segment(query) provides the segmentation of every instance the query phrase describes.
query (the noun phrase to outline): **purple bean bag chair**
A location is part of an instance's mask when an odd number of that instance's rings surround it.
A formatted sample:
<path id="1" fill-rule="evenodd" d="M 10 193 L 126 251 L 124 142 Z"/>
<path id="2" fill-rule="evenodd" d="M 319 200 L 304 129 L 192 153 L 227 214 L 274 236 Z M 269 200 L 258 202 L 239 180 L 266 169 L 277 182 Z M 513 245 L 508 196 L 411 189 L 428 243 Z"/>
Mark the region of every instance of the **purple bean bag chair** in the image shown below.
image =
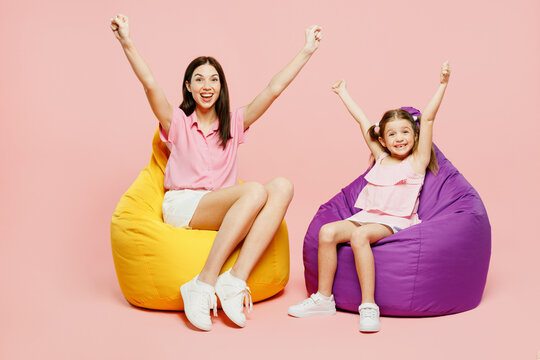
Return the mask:
<path id="1" fill-rule="evenodd" d="M 372 248 L 375 261 L 376 280 L 375 299 L 382 315 L 395 316 L 434 316 L 462 312 L 476 307 L 480 302 L 486 281 L 491 251 L 491 228 L 485 208 L 478 194 L 438 148 L 434 146 L 440 168 L 437 177 L 428 170 L 421 193 L 418 213 L 422 222 L 379 241 Z M 366 184 L 364 177 L 367 171 L 318 209 L 305 237 L 303 250 L 306 286 L 309 293 L 316 293 L 318 285 L 318 236 L 320 228 L 325 224 L 344 219 L 361 210 L 353 207 L 361 190 Z M 338 245 L 338 265 L 333 287 L 333 293 L 338 308 L 356 312 L 361 302 L 361 292 L 355 267 L 353 254 L 350 243 Z"/>

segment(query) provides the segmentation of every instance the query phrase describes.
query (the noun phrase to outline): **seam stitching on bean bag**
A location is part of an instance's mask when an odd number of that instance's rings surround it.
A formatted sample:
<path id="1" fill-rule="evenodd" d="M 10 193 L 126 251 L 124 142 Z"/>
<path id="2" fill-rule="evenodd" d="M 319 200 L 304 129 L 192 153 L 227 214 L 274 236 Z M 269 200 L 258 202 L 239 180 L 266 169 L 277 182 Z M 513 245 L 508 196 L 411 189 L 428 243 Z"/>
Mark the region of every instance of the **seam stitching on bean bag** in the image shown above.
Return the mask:
<path id="1" fill-rule="evenodd" d="M 420 243 L 418 249 L 418 253 L 416 267 L 416 272 L 414 278 L 413 289 L 409 306 L 409 310 L 411 310 L 413 306 L 414 299 L 416 294 L 416 287 L 418 276 L 421 253 L 423 241 L 422 227 L 419 223 L 419 239 Z"/>
<path id="2" fill-rule="evenodd" d="M 135 240 L 135 244 L 139 253 L 140 254 L 142 259 L 144 259 L 143 263 L 152 284 L 152 288 L 155 293 L 158 297 L 161 297 L 161 294 L 159 292 L 155 283 L 153 275 L 149 267 L 149 262 L 146 255 L 141 251 L 141 248 L 137 240 Z"/>

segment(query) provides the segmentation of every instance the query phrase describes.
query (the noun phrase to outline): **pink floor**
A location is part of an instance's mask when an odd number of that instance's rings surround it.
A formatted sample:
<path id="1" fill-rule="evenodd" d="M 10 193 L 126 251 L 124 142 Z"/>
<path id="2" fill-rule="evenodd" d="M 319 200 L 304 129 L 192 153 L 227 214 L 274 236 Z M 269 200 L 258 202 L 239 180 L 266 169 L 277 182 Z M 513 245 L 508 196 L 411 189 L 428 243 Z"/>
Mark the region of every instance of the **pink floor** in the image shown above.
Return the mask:
<path id="1" fill-rule="evenodd" d="M 24 259 L 30 264 L 24 277 L 17 277 L 18 283 L 7 283 L 10 291 L 25 295 L 17 300 L 3 296 L 0 358 L 6 359 L 109 359 L 186 358 L 191 355 L 203 358 L 218 356 L 228 359 L 256 358 L 265 359 L 299 357 L 321 359 L 339 355 L 352 355 L 380 359 L 532 359 L 539 348 L 538 315 L 538 282 L 523 278 L 522 273 L 533 274 L 538 269 L 531 265 L 535 255 L 530 253 L 520 264 L 505 261 L 495 253 L 484 297 L 479 307 L 471 311 L 455 315 L 431 318 L 382 318 L 382 331 L 377 334 L 362 334 L 358 332 L 358 315 L 341 311 L 331 317 L 297 319 L 286 316 L 286 308 L 306 296 L 300 266 L 293 267 L 291 280 L 285 290 L 272 299 L 256 304 L 245 329 L 236 328 L 220 311 L 212 332 L 206 333 L 195 330 L 187 321 L 183 313 L 151 311 L 134 308 L 125 301 L 117 285 L 105 235 L 104 240 L 90 260 L 83 262 L 39 259 L 40 250 Z M 8 260 L 8 268 L 2 270 L 5 278 L 8 272 L 25 270 Z M 293 264 L 300 264 L 297 246 L 292 258 Z M 494 242 L 500 241 L 502 231 L 495 231 Z M 76 241 L 92 241 L 88 236 L 81 235 Z"/>
<path id="2" fill-rule="evenodd" d="M 150 3 L 99 0 L 87 3 L 60 0 L 38 3 L 9 1 L 0 3 L 0 89 L 0 242 L 0 359 L 321 359 L 338 358 L 391 359 L 533 359 L 540 348 L 540 303 L 538 214 L 540 169 L 538 102 L 540 98 L 540 5 L 537 0 L 435 2 L 430 0 L 362 2 L 352 1 L 256 3 L 252 1 L 191 3 L 160 0 Z M 264 182 L 275 176 L 286 176 L 295 183 L 295 197 L 287 215 L 291 249 L 291 280 L 283 292 L 272 299 L 256 304 L 245 329 L 237 329 L 220 314 L 209 334 L 193 330 L 182 313 L 141 310 L 128 305 L 118 287 L 111 255 L 109 225 L 117 201 L 148 161 L 156 124 L 143 92 L 108 27 L 108 19 L 120 11 L 131 17 L 133 37 L 173 105 L 179 105 L 179 81 L 189 60 L 201 54 L 212 54 L 221 60 L 227 74 L 233 107 L 246 105 L 302 46 L 304 28 L 314 23 L 322 25 L 326 34 L 321 46 L 299 76 L 252 129 L 239 154 L 240 179 Z M 453 71 L 447 94 L 437 118 L 434 141 L 480 193 L 492 223 L 492 262 L 483 299 L 476 309 L 456 315 L 430 318 L 382 318 L 382 332 L 370 335 L 358 333 L 358 315 L 342 312 L 330 318 L 293 319 L 286 315 L 287 307 L 306 297 L 301 254 L 303 236 L 316 209 L 366 168 L 368 155 L 356 125 L 329 87 L 335 80 L 345 77 L 352 94 L 374 122 L 388 108 L 404 105 L 425 106 L 436 87 L 440 64 L 449 58 Z"/>

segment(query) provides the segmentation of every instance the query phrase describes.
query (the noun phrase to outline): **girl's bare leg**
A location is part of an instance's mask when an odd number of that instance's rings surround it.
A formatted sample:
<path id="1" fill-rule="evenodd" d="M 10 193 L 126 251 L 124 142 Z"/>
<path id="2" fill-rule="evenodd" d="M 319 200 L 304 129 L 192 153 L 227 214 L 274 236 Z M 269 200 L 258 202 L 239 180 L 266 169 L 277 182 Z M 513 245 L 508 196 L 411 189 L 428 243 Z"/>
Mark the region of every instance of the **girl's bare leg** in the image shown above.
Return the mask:
<path id="1" fill-rule="evenodd" d="M 375 285 L 375 269 L 373 255 L 371 245 L 381 239 L 394 234 L 388 226 L 380 224 L 366 224 L 361 226 L 360 226 L 352 232 L 352 236 L 350 240 L 352 249 L 354 254 L 356 268 L 361 288 L 362 296 L 362 303 L 375 303 L 374 295 Z"/>
<path id="2" fill-rule="evenodd" d="M 325 296 L 331 296 L 335 274 L 337 267 L 337 244 L 350 241 L 355 259 L 355 263 L 362 293 L 362 302 L 374 302 L 375 273 L 373 255 L 370 245 L 385 237 L 390 236 L 393 232 L 387 226 L 379 224 L 370 224 L 360 225 L 348 220 L 344 220 L 327 224 L 322 227 L 319 234 L 318 269 L 318 291 Z"/>
<path id="3" fill-rule="evenodd" d="M 326 224 L 321 227 L 319 234 L 318 265 L 318 291 L 325 296 L 331 296 L 335 274 L 337 267 L 337 244 L 350 241 L 353 233 L 359 226 L 359 225 L 348 220 L 344 220 Z"/>

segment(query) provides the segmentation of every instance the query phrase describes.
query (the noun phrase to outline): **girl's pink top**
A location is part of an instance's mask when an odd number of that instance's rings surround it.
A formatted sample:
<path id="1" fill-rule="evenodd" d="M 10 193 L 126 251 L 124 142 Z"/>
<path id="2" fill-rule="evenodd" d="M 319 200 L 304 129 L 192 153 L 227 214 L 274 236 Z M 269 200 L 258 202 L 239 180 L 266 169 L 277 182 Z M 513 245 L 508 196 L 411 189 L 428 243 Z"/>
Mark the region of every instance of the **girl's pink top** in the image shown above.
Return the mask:
<path id="1" fill-rule="evenodd" d="M 384 152 L 377 160 L 375 164 L 365 177 L 367 184 L 361 191 L 354 206 L 364 210 L 352 216 L 356 221 L 363 222 L 375 222 L 384 223 L 404 228 L 421 222 L 417 215 L 419 194 L 423 184 L 425 175 L 416 173 L 409 162 L 409 158 L 405 159 L 398 164 L 389 166 L 381 165 L 381 161 L 389 155 Z"/>
<path id="2" fill-rule="evenodd" d="M 205 136 L 199 128 L 195 110 L 189 117 L 179 108 L 175 108 L 168 135 L 160 125 L 160 137 L 170 150 L 170 154 L 165 172 L 164 187 L 169 190 L 184 189 L 195 189 L 214 190 L 238 184 L 237 153 L 239 145 L 245 141 L 247 130 L 244 132 L 243 113 L 243 107 L 231 112 L 230 133 L 232 138 L 228 140 L 225 150 L 221 145 L 218 129 L 219 121 L 215 122 L 209 133 Z"/>

